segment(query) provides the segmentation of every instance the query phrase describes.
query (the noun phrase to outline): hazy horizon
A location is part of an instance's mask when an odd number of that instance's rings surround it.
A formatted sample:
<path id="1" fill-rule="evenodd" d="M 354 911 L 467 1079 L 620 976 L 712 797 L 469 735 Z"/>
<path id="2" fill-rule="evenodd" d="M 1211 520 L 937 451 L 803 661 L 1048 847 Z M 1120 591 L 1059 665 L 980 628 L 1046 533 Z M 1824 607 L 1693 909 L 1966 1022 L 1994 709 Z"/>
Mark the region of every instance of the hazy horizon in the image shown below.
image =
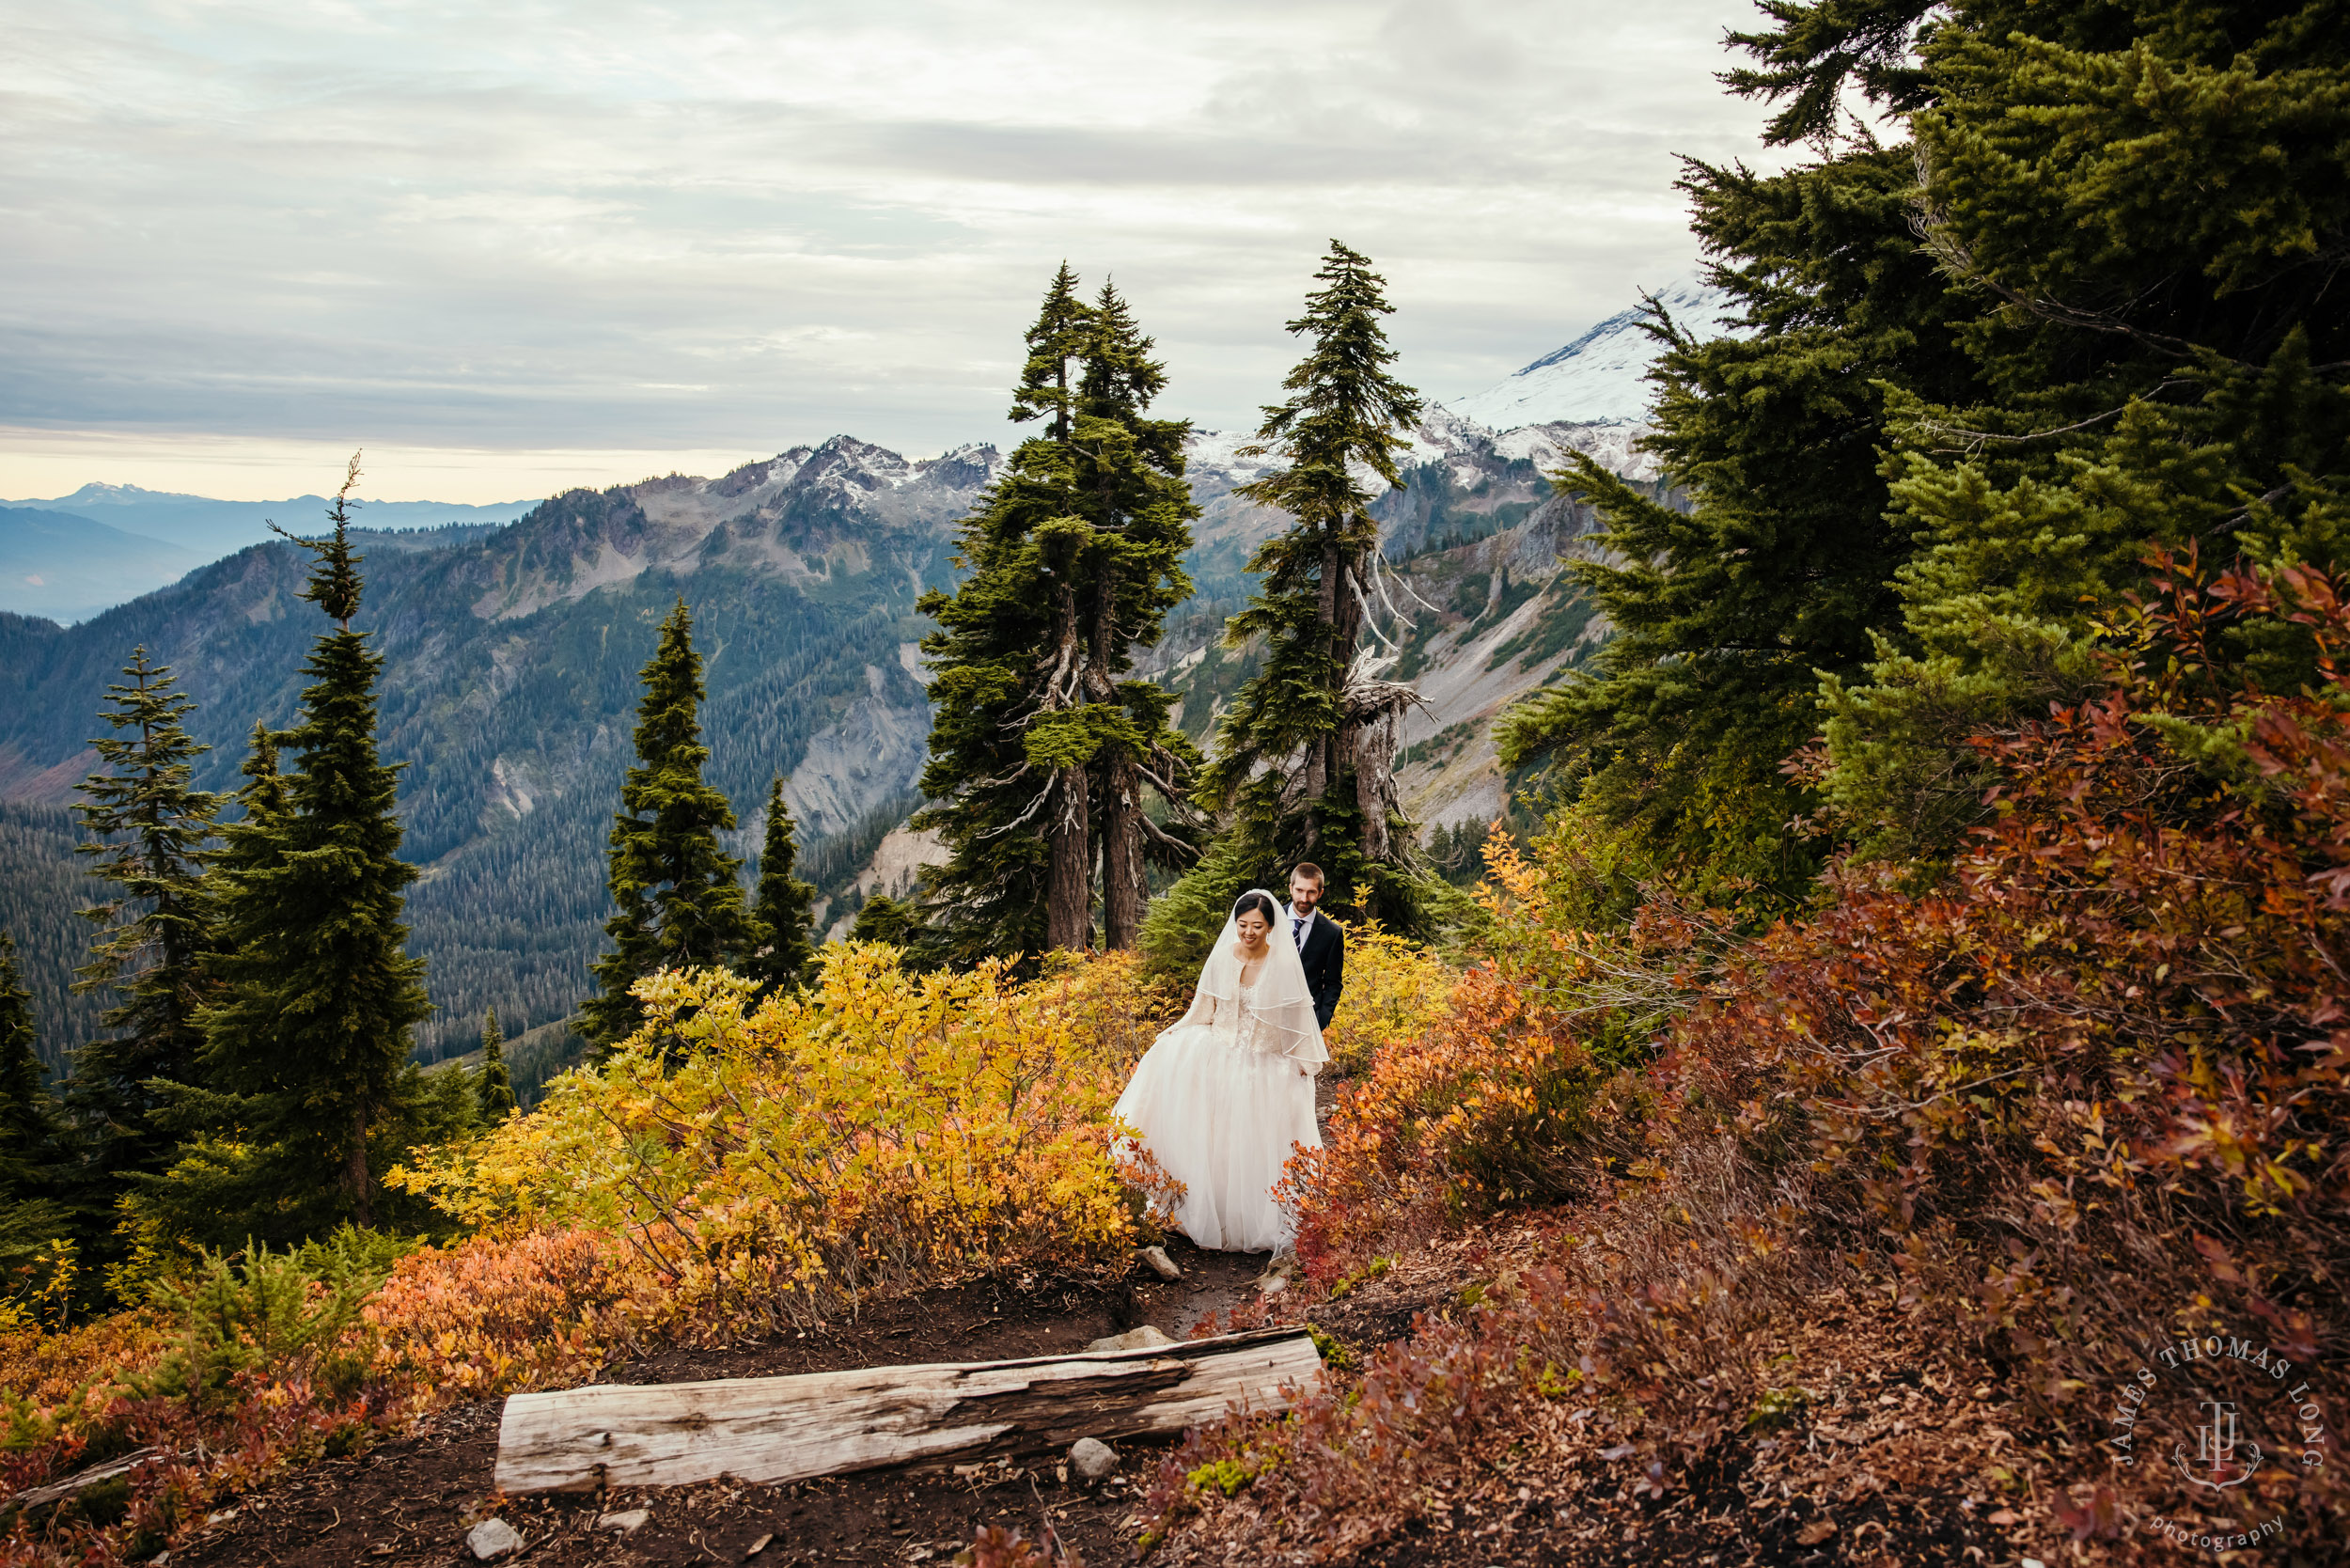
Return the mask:
<path id="1" fill-rule="evenodd" d="M 329 489 L 352 447 L 368 448 L 370 494 L 476 504 L 674 471 L 711 474 L 842 431 L 915 455 L 1007 435 L 1005 399 L 1038 293 L 1064 257 L 1094 286 L 1113 273 L 1169 365 L 1167 412 L 1224 431 L 1251 426 L 1296 352 L 1284 331 L 1332 234 L 1371 255 L 1389 278 L 1403 376 L 1436 399 L 1489 384 L 1695 264 L 1675 156 L 1756 160 L 1762 111 L 1721 91 L 1722 31 L 1755 20 L 1749 1 L 1364 6 L 901 4 L 835 9 L 702 0 L 666 8 L 603 0 L 499 8 L 367 4 L 304 11 L 110 0 L 65 10 L 4 0 L 21 46 L 0 69 L 0 128 L 26 155 L 0 170 L 10 223 L 0 250 L 0 494 L 52 498 L 94 480 L 248 501 Z"/>

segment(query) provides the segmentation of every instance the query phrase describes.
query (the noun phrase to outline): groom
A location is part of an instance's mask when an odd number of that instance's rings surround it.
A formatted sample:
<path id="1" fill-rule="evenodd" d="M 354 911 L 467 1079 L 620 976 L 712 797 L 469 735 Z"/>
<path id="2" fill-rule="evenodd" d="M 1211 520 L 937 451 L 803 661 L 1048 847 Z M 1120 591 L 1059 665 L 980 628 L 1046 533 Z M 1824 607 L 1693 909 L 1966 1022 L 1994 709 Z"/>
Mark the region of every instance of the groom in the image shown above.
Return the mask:
<path id="1" fill-rule="evenodd" d="M 1298 950 L 1320 1028 L 1326 1030 L 1341 996 L 1344 942 L 1341 928 L 1315 911 L 1324 892 L 1325 877 L 1318 866 L 1304 862 L 1294 869 L 1290 879 L 1289 933 Z"/>

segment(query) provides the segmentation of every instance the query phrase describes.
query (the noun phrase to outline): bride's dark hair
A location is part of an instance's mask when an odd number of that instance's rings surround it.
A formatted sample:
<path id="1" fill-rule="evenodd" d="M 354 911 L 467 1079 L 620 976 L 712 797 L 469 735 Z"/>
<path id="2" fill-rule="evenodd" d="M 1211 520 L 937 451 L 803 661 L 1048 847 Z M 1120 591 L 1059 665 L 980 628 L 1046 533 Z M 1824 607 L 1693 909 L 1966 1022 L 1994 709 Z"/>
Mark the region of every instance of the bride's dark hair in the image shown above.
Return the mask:
<path id="1" fill-rule="evenodd" d="M 1241 896 L 1232 908 L 1231 917 L 1235 921 L 1244 914 L 1253 909 L 1261 911 L 1269 927 L 1278 925 L 1278 909 L 1271 898 L 1263 892 L 1252 890 Z"/>

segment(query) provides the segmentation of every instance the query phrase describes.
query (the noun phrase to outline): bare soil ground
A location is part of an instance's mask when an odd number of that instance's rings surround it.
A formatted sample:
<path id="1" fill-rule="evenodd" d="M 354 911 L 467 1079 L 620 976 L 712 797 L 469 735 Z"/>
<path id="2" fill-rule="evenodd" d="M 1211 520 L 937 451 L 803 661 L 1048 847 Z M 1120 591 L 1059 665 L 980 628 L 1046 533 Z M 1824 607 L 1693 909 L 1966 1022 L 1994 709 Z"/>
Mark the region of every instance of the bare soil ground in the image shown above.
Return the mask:
<path id="1" fill-rule="evenodd" d="M 491 1490 L 501 1403 L 490 1401 L 452 1408 L 360 1455 L 319 1462 L 250 1497 L 170 1557 L 167 1568 L 363 1568 L 473 1563 L 463 1537 L 475 1522 L 494 1513 L 525 1536 L 524 1551 L 502 1561 L 564 1568 L 593 1564 L 757 1563 L 761 1568 L 946 1561 L 989 1523 L 1041 1536 L 1047 1522 L 1064 1542 L 1096 1565 L 1125 1560 L 1136 1531 L 1127 1522 L 1158 1458 L 1151 1451 L 1129 1451 L 1119 1474 L 1093 1487 L 1048 1467 L 972 1478 L 881 1472 L 775 1487 L 725 1482 L 668 1490 L 497 1500 Z M 1080 1351 L 1089 1341 L 1148 1323 L 1181 1340 L 1209 1312 L 1225 1313 L 1253 1299 L 1264 1256 L 1198 1251 L 1179 1239 L 1169 1245 L 1185 1277 L 1171 1284 L 1145 1272 L 1111 1290 L 1050 1280 L 981 1282 L 881 1304 L 816 1334 L 713 1349 L 670 1351 L 613 1371 L 606 1382 L 647 1384 L 799 1373 L 892 1364 L 991 1360 Z M 648 1521 L 627 1535 L 597 1527 L 601 1515 L 643 1508 Z"/>
<path id="2" fill-rule="evenodd" d="M 2020 1547 L 2054 1557 L 1982 1483 L 2016 1420 L 1973 1367 L 1950 1365 L 1879 1304 L 1824 1298 L 1772 1348 L 1820 1395 L 1784 1432 L 1740 1434 L 1723 1444 L 1668 1498 L 1625 1487 L 1597 1428 L 1467 1470 L 1441 1505 L 1418 1512 L 1352 1560 L 1366 1568 L 1544 1568 L 1636 1562 L 1690 1568 L 1839 1563 L 2013 1565 Z M 1090 1487 L 1052 1463 L 959 1479 L 947 1472 L 880 1471 L 773 1487 L 725 1481 L 688 1488 L 506 1499 L 491 1491 L 501 1402 L 455 1406 L 359 1455 L 319 1462 L 250 1496 L 170 1556 L 167 1568 L 469 1566 L 468 1529 L 494 1514 L 520 1530 L 525 1545 L 503 1563 L 584 1568 L 589 1565 L 721 1563 L 774 1568 L 947 1563 L 987 1524 L 1047 1537 L 1093 1568 L 1132 1561 L 1146 1494 L 1166 1449 L 1124 1444 L 1120 1472 Z M 1503 1266 L 1531 1261 L 1541 1225 L 1516 1222 L 1402 1246 L 1391 1267 L 1327 1301 L 1259 1296 L 1264 1256 L 1209 1252 L 1170 1241 L 1184 1278 L 1170 1284 L 1142 1268 L 1114 1287 L 1051 1279 L 986 1281 L 870 1305 L 857 1317 L 804 1336 L 665 1353 L 610 1371 L 604 1381 L 647 1384 L 1051 1355 L 1145 1323 L 1179 1338 L 1264 1320 L 1308 1321 L 1357 1356 L 1409 1336 L 1421 1314 L 1449 1314 Z M 1308 1561 L 1293 1532 L 1272 1528 L 1248 1492 L 1198 1514 L 1153 1559 L 1174 1568 Z M 626 1533 L 599 1525 L 603 1516 L 643 1509 L 644 1524 Z"/>
<path id="3" fill-rule="evenodd" d="M 2034 1541 L 1982 1477 L 2011 1440 L 2015 1415 L 1971 1367 L 1950 1364 L 1879 1303 L 1830 1297 L 1769 1346 L 1817 1395 L 1784 1430 L 1741 1434 L 1721 1444 L 1669 1497 L 1642 1497 L 1598 1450 L 1615 1440 L 1561 1403 L 1565 1440 L 1464 1470 L 1444 1500 L 1351 1559 L 1364 1568 L 1560 1568 L 1638 1562 L 1684 1568 L 1845 1563 L 1998 1568 L 2059 1544 Z M 681 1489 L 504 1499 L 490 1491 L 500 1404 L 490 1401 L 451 1409 L 359 1456 L 320 1462 L 251 1497 L 170 1557 L 167 1568 L 473 1564 L 464 1533 L 493 1512 L 522 1532 L 525 1547 L 506 1563 L 583 1568 L 587 1565 L 724 1563 L 766 1568 L 946 1563 L 989 1524 L 1057 1540 L 1092 1568 L 1133 1561 L 1141 1501 L 1166 1450 L 1127 1444 L 1119 1474 L 1092 1487 L 1051 1464 L 960 1479 L 941 1473 L 875 1472 L 776 1487 L 721 1482 Z M 1178 1240 L 1169 1246 L 1186 1278 L 1169 1285 L 1144 1272 L 1110 1290 L 1050 1281 L 969 1285 L 872 1307 L 858 1319 L 804 1338 L 665 1354 L 613 1371 L 608 1381 L 650 1383 L 1046 1355 L 1146 1322 L 1173 1335 L 1260 1318 L 1261 1256 L 1203 1253 Z M 1532 1244 L 1532 1230 L 1508 1227 L 1408 1247 L 1386 1273 L 1295 1312 L 1358 1354 L 1410 1334 L 1417 1317 L 1458 1310 L 1464 1293 Z M 1268 1529 L 1250 1492 L 1192 1518 L 1152 1560 L 1174 1568 L 1308 1562 L 1292 1532 Z M 642 1508 L 649 1517 L 630 1534 L 598 1527 L 603 1515 Z"/>

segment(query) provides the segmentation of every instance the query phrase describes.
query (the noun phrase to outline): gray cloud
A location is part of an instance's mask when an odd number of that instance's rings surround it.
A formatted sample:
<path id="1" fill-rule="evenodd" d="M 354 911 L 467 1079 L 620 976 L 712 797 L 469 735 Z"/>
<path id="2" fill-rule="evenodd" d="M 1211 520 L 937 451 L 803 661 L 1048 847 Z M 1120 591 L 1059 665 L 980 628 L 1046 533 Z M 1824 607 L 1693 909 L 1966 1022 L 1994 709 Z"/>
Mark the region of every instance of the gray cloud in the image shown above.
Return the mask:
<path id="1" fill-rule="evenodd" d="M 493 447 L 776 447 L 843 428 L 916 450 L 997 432 L 1021 327 L 1057 261 L 1117 276 L 1170 361 L 1168 409 L 1223 428 L 1248 422 L 1294 353 L 1282 334 L 1325 238 L 1338 233 L 1381 261 L 1402 308 L 1392 323 L 1408 375 L 1434 395 L 1462 392 L 1514 368 L 1692 261 L 1672 155 L 1750 156 L 1761 113 L 1720 93 L 1721 31 L 1752 17 L 1747 0 L 1366 5 L 1157 4 L 632 5 L 188 4 L 0 2 L 15 42 L 0 76 L 0 424 Z"/>

